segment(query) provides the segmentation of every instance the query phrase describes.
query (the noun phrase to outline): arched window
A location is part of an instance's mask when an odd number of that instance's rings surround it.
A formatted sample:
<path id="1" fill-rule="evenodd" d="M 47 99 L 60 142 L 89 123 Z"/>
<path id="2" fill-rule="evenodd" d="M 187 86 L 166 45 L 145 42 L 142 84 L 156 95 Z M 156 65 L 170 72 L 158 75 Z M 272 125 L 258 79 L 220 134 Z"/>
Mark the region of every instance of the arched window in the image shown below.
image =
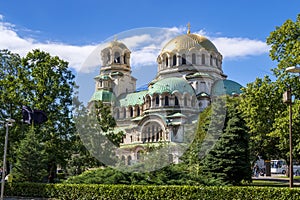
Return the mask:
<path id="1" fill-rule="evenodd" d="M 127 164 L 130 165 L 131 165 L 131 160 L 132 160 L 131 156 L 128 156 L 127 160 Z"/>
<path id="2" fill-rule="evenodd" d="M 176 59 L 177 61 L 176 55 L 173 55 L 173 66 L 176 66 Z"/>
<path id="3" fill-rule="evenodd" d="M 126 164 L 125 161 L 125 157 L 124 154 L 121 158 L 122 162 L 122 164 Z"/>
<path id="4" fill-rule="evenodd" d="M 124 61 L 124 64 L 128 64 L 127 63 L 126 53 L 123 57 Z"/>
<path id="5" fill-rule="evenodd" d="M 184 53 L 182 56 L 182 65 L 186 65 L 186 55 Z"/>
<path id="6" fill-rule="evenodd" d="M 146 137 L 148 142 L 150 142 L 151 134 L 151 129 L 149 125 L 148 130 L 148 132 L 147 137 Z"/>
<path id="7" fill-rule="evenodd" d="M 155 136 L 155 127 L 156 126 L 152 125 L 152 131 L 151 138 L 151 142 L 154 142 Z"/>
<path id="8" fill-rule="evenodd" d="M 141 150 L 137 152 L 137 160 L 142 160 L 142 154 L 143 152 Z"/>
<path id="9" fill-rule="evenodd" d="M 120 117 L 120 113 L 118 107 L 116 110 L 116 119 L 119 119 Z"/>
<path id="10" fill-rule="evenodd" d="M 202 64 L 205 65 L 205 54 L 202 54 Z"/>
<path id="11" fill-rule="evenodd" d="M 130 117 L 133 117 L 133 108 L 131 107 L 129 108 L 130 112 Z"/>
<path id="12" fill-rule="evenodd" d="M 213 58 L 211 54 L 210 59 L 210 64 L 212 67 L 213 63 Z"/>
<path id="13" fill-rule="evenodd" d="M 165 60 L 165 66 L 168 67 L 168 57 L 166 57 Z"/>
<path id="14" fill-rule="evenodd" d="M 156 130 L 156 141 L 160 140 L 159 139 L 159 131 L 160 133 L 159 128 L 157 125 Z"/>
<path id="15" fill-rule="evenodd" d="M 175 106 L 179 106 L 179 102 L 177 97 L 175 95 Z"/>
<path id="16" fill-rule="evenodd" d="M 108 52 L 107 55 L 107 64 L 111 63 L 110 62 L 110 52 Z"/>
<path id="17" fill-rule="evenodd" d="M 151 106 L 151 100 L 150 96 L 147 96 L 146 99 L 146 109 L 149 109 Z"/>
<path id="18" fill-rule="evenodd" d="M 138 105 L 136 109 L 137 109 L 137 116 L 140 116 L 140 107 Z"/>
<path id="19" fill-rule="evenodd" d="M 159 96 L 157 95 L 155 101 L 157 106 L 158 104 L 159 106 Z"/>
<path id="20" fill-rule="evenodd" d="M 167 96 L 165 96 L 165 106 L 169 106 L 169 97 Z"/>
<path id="21" fill-rule="evenodd" d="M 114 63 L 120 63 L 120 53 L 119 52 L 115 52 L 114 57 Z"/>
<path id="22" fill-rule="evenodd" d="M 192 64 L 196 64 L 196 54 L 194 52 L 192 55 Z"/>

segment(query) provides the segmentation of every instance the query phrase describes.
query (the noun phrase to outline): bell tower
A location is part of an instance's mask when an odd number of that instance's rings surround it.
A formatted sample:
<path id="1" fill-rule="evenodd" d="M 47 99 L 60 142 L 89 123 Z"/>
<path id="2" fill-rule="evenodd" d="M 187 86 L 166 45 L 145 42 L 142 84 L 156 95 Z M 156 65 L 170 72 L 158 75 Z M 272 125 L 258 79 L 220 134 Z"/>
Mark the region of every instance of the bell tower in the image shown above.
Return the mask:
<path id="1" fill-rule="evenodd" d="M 124 93 L 134 92 L 136 88 L 136 79 L 131 74 L 130 57 L 131 53 L 125 44 L 116 40 L 109 42 L 105 48 L 101 52 L 101 56 L 102 66 L 100 70 L 100 76 L 108 76 L 112 82 L 109 89 L 113 92 L 116 97 Z"/>

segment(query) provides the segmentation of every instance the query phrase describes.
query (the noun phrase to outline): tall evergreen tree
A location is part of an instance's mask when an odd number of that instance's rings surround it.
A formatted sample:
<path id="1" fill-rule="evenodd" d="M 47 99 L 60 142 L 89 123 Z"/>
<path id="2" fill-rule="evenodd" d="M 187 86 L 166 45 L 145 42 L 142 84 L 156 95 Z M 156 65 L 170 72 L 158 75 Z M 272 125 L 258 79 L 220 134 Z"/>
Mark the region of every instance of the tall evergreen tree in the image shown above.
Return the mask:
<path id="1" fill-rule="evenodd" d="M 242 180 L 250 181 L 251 179 L 250 157 L 249 152 L 249 136 L 246 129 L 245 124 L 237 108 L 237 104 L 236 100 L 230 100 L 230 102 L 227 102 L 227 112 L 225 124 L 225 129 L 221 136 L 213 148 L 206 156 L 203 160 L 203 175 L 212 183 L 214 182 L 220 184 L 229 184 L 236 185 L 240 184 Z"/>
<path id="2" fill-rule="evenodd" d="M 14 181 L 23 182 L 41 182 L 47 175 L 47 169 L 46 154 L 43 146 L 38 140 L 35 133 L 34 127 L 31 127 L 25 138 L 21 142 L 16 152 L 16 163 L 14 167 L 13 172 Z"/>

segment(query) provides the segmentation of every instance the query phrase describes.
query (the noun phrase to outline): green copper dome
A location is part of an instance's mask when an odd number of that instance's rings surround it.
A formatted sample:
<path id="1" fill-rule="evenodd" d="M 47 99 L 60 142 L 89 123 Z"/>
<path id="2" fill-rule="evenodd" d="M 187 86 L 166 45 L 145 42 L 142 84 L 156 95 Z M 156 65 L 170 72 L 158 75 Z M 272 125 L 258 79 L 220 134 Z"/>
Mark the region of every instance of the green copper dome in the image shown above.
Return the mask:
<path id="1" fill-rule="evenodd" d="M 192 87 L 185 79 L 181 78 L 173 77 L 169 77 L 171 78 L 166 78 L 158 81 L 151 86 L 150 85 L 149 90 L 148 95 L 149 93 L 152 97 L 153 94 L 158 94 L 167 93 L 172 94 L 176 92 L 178 92 L 182 94 L 185 93 L 189 93 L 190 95 L 194 95 L 195 93 L 193 88 Z"/>
<path id="2" fill-rule="evenodd" d="M 225 94 L 228 95 L 232 96 L 236 95 L 240 95 L 242 93 L 241 89 L 242 87 L 243 86 L 238 83 L 234 81 L 230 80 L 218 80 L 213 84 L 212 91 L 212 96 L 220 96 Z"/>
<path id="3" fill-rule="evenodd" d="M 132 105 L 130 106 L 138 105 L 142 105 L 144 102 L 144 98 L 148 91 L 146 90 L 143 91 L 131 93 L 123 94 L 118 97 L 118 100 L 117 105 L 121 107 L 125 106 L 126 107 Z"/>
<path id="4" fill-rule="evenodd" d="M 90 102 L 93 101 L 97 101 L 99 100 L 105 102 L 111 102 L 116 100 L 115 95 L 111 92 L 107 90 L 101 90 L 94 92 L 94 93 L 90 101 Z"/>

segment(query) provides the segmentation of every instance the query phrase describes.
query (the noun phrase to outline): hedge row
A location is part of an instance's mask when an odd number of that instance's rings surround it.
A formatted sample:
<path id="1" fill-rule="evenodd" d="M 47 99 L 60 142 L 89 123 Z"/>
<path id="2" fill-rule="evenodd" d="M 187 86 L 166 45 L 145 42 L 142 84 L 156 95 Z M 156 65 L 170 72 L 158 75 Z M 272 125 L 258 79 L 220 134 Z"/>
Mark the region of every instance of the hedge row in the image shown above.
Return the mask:
<path id="1" fill-rule="evenodd" d="M 152 186 L 130 185 L 116 185 L 74 184 L 44 184 L 22 183 L 18 184 L 6 185 L 5 190 L 5 196 L 39 197 L 42 198 L 51 198 L 68 200 L 81 199 L 85 199 L 89 200 L 94 199 L 117 200 L 156 200 L 160 199 L 167 200 L 174 200 L 178 199 L 183 200 L 198 200 L 208 199 L 212 200 L 235 199 L 251 200 L 256 199 L 278 199 L 282 200 L 289 199 L 300 199 L 300 190 L 298 189 L 267 187 L 212 187 L 190 186 Z"/>

